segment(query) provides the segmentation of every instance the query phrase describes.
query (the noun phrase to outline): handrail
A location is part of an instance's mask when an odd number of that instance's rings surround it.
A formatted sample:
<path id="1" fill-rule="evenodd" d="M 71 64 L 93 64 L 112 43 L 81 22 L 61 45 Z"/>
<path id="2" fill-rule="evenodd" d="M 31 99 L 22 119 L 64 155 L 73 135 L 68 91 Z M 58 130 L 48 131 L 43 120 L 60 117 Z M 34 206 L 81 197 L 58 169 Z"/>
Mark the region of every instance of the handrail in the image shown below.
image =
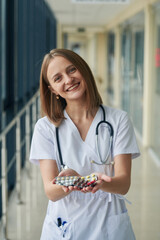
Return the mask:
<path id="1" fill-rule="evenodd" d="M 29 106 L 34 102 L 35 98 L 39 97 L 39 89 L 28 102 L 22 110 L 21 108 L 21 110 L 14 118 L 5 128 L 0 134 L 0 142 L 2 139 L 3 135 L 6 135 L 11 128 L 15 125 L 17 119 L 21 117 L 24 113 L 26 110 L 27 106 Z"/>
<path id="2" fill-rule="evenodd" d="M 25 112 L 25 135 L 24 139 L 25 145 L 25 159 L 29 160 L 27 159 L 29 158 L 30 142 L 30 137 L 31 131 L 34 126 L 40 111 L 39 102 L 39 90 L 38 90 L 23 108 L 6 127 L 2 132 L 0 135 L 0 141 L 2 146 L 1 149 L 1 177 L 0 181 L 2 189 L 2 227 L 4 240 L 8 240 L 8 233 L 7 229 L 8 225 L 7 213 L 8 205 L 8 190 L 7 185 L 8 187 L 7 177 L 8 171 L 11 166 L 15 161 L 16 163 L 16 184 L 17 198 L 17 202 L 18 204 L 22 203 L 21 194 L 21 149 L 23 145 L 21 143 L 21 129 L 20 122 L 21 118 Z M 7 166 L 7 152 L 6 139 L 7 135 L 9 132 L 15 125 L 16 129 L 16 149 L 11 163 Z M 30 108 L 32 105 L 32 118 L 31 120 L 30 112 Z M 31 122 L 31 127 L 30 125 Z"/>

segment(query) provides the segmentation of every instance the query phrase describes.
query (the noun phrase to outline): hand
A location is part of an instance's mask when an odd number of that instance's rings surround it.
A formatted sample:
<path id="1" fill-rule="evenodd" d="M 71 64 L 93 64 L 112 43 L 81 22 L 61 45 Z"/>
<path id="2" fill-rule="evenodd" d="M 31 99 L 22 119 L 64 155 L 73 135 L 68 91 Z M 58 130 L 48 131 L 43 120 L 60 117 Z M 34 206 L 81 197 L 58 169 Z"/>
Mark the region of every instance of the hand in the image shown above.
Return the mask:
<path id="1" fill-rule="evenodd" d="M 60 177 L 65 176 L 80 176 L 75 170 L 68 168 L 69 169 L 62 170 L 59 174 L 58 176 Z"/>
<path id="2" fill-rule="evenodd" d="M 90 192 L 94 193 L 98 191 L 100 189 L 101 189 L 102 186 L 104 182 L 111 182 L 111 177 L 110 177 L 103 173 L 92 173 L 95 174 L 98 178 L 97 182 L 96 180 L 96 185 L 94 187 L 88 186 L 90 187 L 86 187 L 81 190 L 81 192 L 85 193 Z"/>
<path id="3" fill-rule="evenodd" d="M 64 169 L 66 170 L 62 170 L 59 174 L 58 176 L 60 177 L 67 176 L 76 176 L 81 177 L 75 170 L 71 169 Z M 79 190 L 78 187 L 74 186 L 70 186 L 68 187 L 62 186 L 63 191 L 67 193 L 67 192 L 71 191 L 70 192 L 74 190 L 75 192 L 75 190 Z M 56 180 L 54 178 L 53 183 L 54 185 Z"/>

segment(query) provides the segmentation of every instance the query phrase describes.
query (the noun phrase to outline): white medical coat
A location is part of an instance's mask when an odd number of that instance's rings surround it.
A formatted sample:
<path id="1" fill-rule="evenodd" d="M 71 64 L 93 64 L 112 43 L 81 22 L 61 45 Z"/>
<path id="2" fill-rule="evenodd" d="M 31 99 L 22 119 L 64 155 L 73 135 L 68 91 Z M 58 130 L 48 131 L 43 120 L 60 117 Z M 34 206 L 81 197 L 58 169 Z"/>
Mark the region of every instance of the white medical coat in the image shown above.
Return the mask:
<path id="1" fill-rule="evenodd" d="M 74 191 L 64 198 L 55 202 L 49 201 L 47 212 L 44 222 L 42 231 L 41 240 L 59 240 L 63 239 L 76 240 L 129 240 L 134 240 L 135 238 L 130 221 L 123 196 L 107 193 L 100 190 L 94 194 L 90 193 L 85 194 L 77 191 Z M 61 124 L 59 128 L 59 138 L 62 154 L 64 164 L 73 169 L 83 176 L 88 175 L 94 172 L 101 172 L 105 173 L 109 176 L 114 176 L 114 170 L 112 165 L 98 165 L 91 163 L 91 159 L 100 163 L 95 143 L 95 130 L 97 125 L 103 118 L 102 110 L 100 107 L 94 118 L 84 142 L 82 139 L 78 130 L 66 112 L 64 110 L 65 119 Z M 108 107 L 104 106 L 106 116 L 106 120 L 112 124 L 114 131 L 113 146 L 112 153 L 113 157 L 119 154 L 132 154 L 132 159 L 139 156 L 139 151 L 132 125 L 126 112 Z M 56 160 L 60 170 L 60 164 L 55 135 L 55 126 L 49 121 L 47 117 L 43 117 L 36 124 L 32 140 L 30 155 L 30 161 L 38 164 L 39 159 L 47 159 Z M 99 147 L 101 156 L 104 161 L 108 145 L 108 133 L 106 124 L 102 124 L 99 131 Z M 60 218 L 67 223 L 62 227 L 57 227 L 57 218 Z"/>

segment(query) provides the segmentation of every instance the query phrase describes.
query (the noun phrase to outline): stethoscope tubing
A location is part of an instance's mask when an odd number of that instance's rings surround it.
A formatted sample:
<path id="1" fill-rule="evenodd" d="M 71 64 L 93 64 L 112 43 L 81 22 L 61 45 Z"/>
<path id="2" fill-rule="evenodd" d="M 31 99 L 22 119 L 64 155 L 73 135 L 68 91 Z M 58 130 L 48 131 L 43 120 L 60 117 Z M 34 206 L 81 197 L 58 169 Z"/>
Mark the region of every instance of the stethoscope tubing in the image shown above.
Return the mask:
<path id="1" fill-rule="evenodd" d="M 62 170 L 65 166 L 63 162 L 62 154 L 60 145 L 59 136 L 59 131 L 58 133 L 59 128 L 57 126 L 56 129 L 56 134 L 57 146 L 59 155 L 59 159 L 61 164 L 61 168 Z"/>
<path id="2" fill-rule="evenodd" d="M 96 127 L 96 135 L 98 135 L 99 126 L 103 123 L 107 124 L 108 126 L 109 124 L 110 130 L 110 135 L 112 138 L 114 133 L 112 125 L 107 121 L 103 120 L 99 122 Z"/>
<path id="3" fill-rule="evenodd" d="M 101 163 L 99 163 L 95 161 L 91 161 L 91 163 L 94 163 L 98 165 L 113 165 L 114 163 L 114 161 L 112 161 L 109 163 L 107 163 L 107 160 L 109 157 L 110 152 L 112 155 L 112 149 L 113 141 L 114 131 L 112 126 L 109 122 L 105 120 L 105 111 L 103 106 L 101 104 L 100 106 L 103 112 L 103 120 L 98 123 L 96 127 L 96 145 L 98 156 L 100 160 Z M 110 134 L 109 147 L 106 158 L 105 157 L 105 161 L 102 160 L 99 150 L 98 141 L 98 135 L 99 127 L 102 123 L 107 124 L 109 126 L 110 130 Z M 59 130 L 58 132 L 59 128 L 57 126 L 56 128 L 56 137 L 57 145 L 59 156 L 60 163 L 61 165 L 61 169 L 64 169 L 65 167 L 64 163 L 63 162 L 62 154 L 60 145 L 59 136 Z"/>
<path id="4" fill-rule="evenodd" d="M 98 155 L 99 158 L 101 163 L 99 163 L 95 161 L 91 161 L 91 162 L 96 164 L 99 165 L 110 165 L 112 164 L 113 166 L 114 162 L 114 161 L 109 162 L 111 163 L 107 163 L 107 159 L 109 158 L 109 154 L 112 153 L 113 138 L 114 132 L 112 125 L 107 121 L 106 122 L 105 111 L 102 105 L 100 105 L 101 108 L 103 112 L 103 120 L 98 123 L 96 127 L 96 133 L 95 131 L 96 137 L 96 147 Z M 108 151 L 106 157 L 104 161 L 102 159 L 99 151 L 98 140 L 99 128 L 101 124 L 107 124 L 109 127 L 110 131 L 110 135 L 109 146 Z"/>
<path id="5" fill-rule="evenodd" d="M 111 151 L 112 151 L 112 143 L 113 139 L 111 135 L 109 142 L 109 146 L 108 151 L 106 157 L 104 161 L 102 159 L 99 151 L 98 140 L 98 135 L 96 135 L 96 147 L 98 155 L 99 158 L 102 164 L 106 165 L 110 165 L 110 163 L 107 163 L 107 160 Z M 93 163 L 95 163 L 99 165 L 102 165 L 99 163 L 94 161 Z"/>

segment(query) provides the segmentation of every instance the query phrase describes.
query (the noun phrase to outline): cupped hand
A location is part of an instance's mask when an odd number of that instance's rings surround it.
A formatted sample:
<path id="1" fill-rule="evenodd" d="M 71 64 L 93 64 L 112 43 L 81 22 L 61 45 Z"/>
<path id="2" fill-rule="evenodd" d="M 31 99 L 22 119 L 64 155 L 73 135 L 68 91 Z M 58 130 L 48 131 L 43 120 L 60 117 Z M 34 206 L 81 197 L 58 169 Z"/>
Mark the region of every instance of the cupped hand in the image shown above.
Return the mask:
<path id="1" fill-rule="evenodd" d="M 96 180 L 96 185 L 94 187 L 88 186 L 90 187 L 86 187 L 81 190 L 81 192 L 85 193 L 90 192 L 94 193 L 98 191 L 100 188 L 101 190 L 101 188 L 105 181 L 106 182 L 111 182 L 111 177 L 110 177 L 103 173 L 92 173 L 95 174 L 98 178 L 97 182 Z"/>
<path id="2" fill-rule="evenodd" d="M 58 176 L 60 177 L 65 176 L 80 176 L 75 170 L 68 168 L 69 169 L 62 170 L 59 174 Z"/>
<path id="3" fill-rule="evenodd" d="M 74 170 L 69 168 L 69 169 L 62 170 L 59 174 L 58 176 L 60 177 L 67 176 L 75 176 L 82 177 Z M 75 190 L 79 191 L 80 189 L 78 187 L 74 186 L 70 186 L 68 187 L 62 186 L 63 191 L 67 193 L 67 192 L 71 191 L 69 192 L 73 191 L 77 191 Z M 53 184 L 55 184 L 56 180 L 55 178 L 53 181 Z"/>

